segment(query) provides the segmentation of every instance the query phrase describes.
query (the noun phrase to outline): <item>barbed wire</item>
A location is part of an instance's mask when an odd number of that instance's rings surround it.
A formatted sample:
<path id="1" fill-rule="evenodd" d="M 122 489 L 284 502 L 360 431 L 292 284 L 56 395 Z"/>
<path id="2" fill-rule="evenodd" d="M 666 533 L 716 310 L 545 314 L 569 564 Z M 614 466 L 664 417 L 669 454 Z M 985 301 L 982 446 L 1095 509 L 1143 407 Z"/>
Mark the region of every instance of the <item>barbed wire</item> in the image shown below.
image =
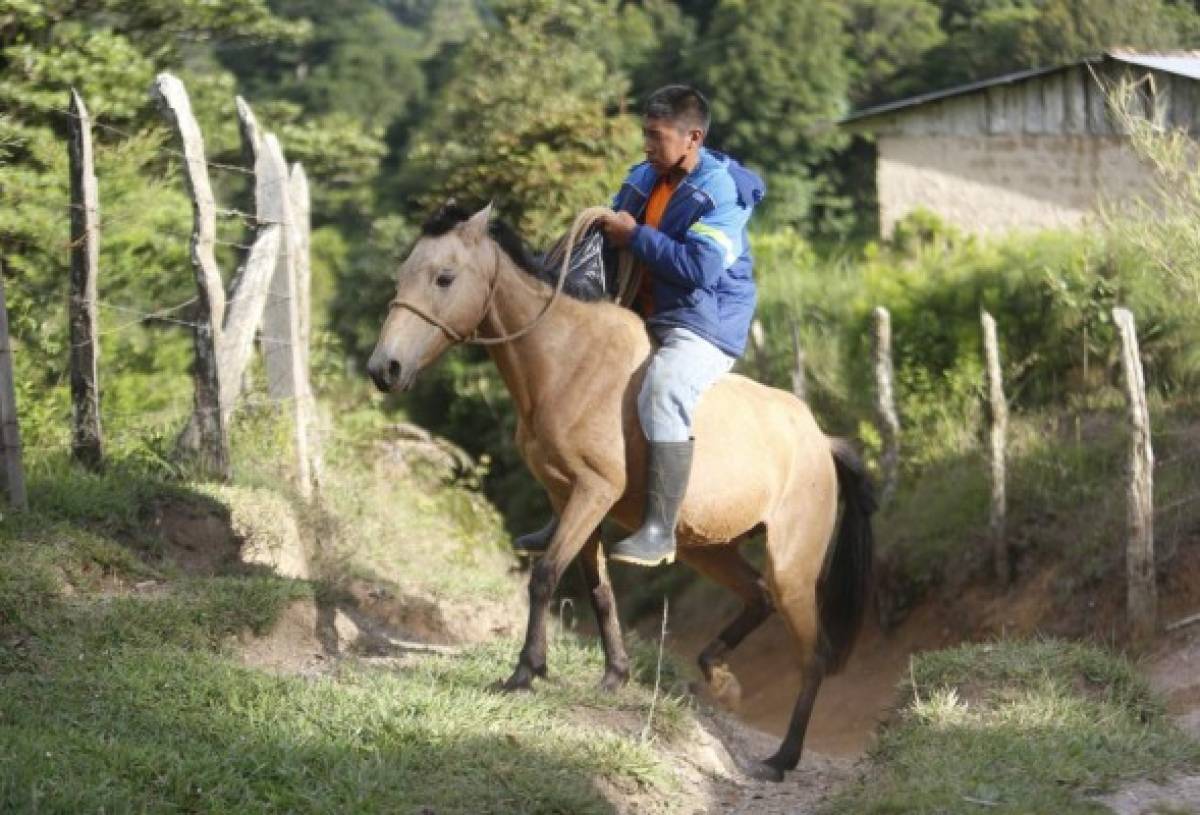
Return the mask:
<path id="1" fill-rule="evenodd" d="M 296 222 L 263 217 L 232 207 L 219 206 L 214 198 L 212 202 L 216 217 L 231 220 L 236 219 L 251 227 L 272 225 L 295 226 Z M 124 196 L 111 200 L 106 199 L 102 201 L 103 205 L 94 207 L 70 201 L 56 201 L 51 204 L 54 208 L 63 207 L 68 209 L 92 213 L 102 219 L 99 226 L 103 227 L 113 223 L 113 216 L 104 215 L 113 208 L 121 209 L 120 205 L 124 200 Z M 45 199 L 15 194 L 11 190 L 0 187 L 0 198 L 12 203 L 47 206 Z M 144 212 L 130 212 L 116 217 L 119 222 L 136 217 L 142 216 Z M 56 197 L 65 198 L 70 194 L 55 190 Z"/>
<path id="2" fill-rule="evenodd" d="M 264 218 L 260 219 L 247 213 L 234 209 L 217 209 L 218 213 L 227 218 L 237 218 L 248 226 L 255 224 L 263 226 L 276 225 L 287 227 L 296 226 L 295 222 Z M 96 232 L 109 231 L 119 225 L 142 221 L 145 212 L 131 210 L 117 215 L 105 215 L 96 225 Z M 156 233 L 190 243 L 196 234 L 154 223 L 153 228 Z M 247 252 L 252 250 L 254 244 L 214 237 L 209 241 L 215 246 L 234 248 Z M 77 238 L 60 241 L 55 243 L 56 248 L 71 252 L 92 237 L 86 233 Z M 20 204 L 34 203 L 34 199 L 22 196 L 15 196 L 0 190 L 0 201 L 14 202 Z M 55 206 L 65 206 L 69 209 L 88 210 L 99 212 L 99 208 L 92 208 L 73 203 L 61 204 Z"/>
<path id="3" fill-rule="evenodd" d="M 200 322 L 176 318 L 171 315 L 197 302 L 200 295 L 194 295 L 174 305 L 151 311 L 146 311 L 127 305 L 113 303 L 97 298 L 96 303 L 98 308 L 119 313 L 131 315 L 135 318 L 97 331 L 94 340 L 67 344 L 68 348 L 82 348 L 103 337 L 114 335 L 135 327 L 153 323 L 164 323 L 194 330 L 202 326 Z M 265 292 L 245 292 L 225 300 L 226 309 L 236 302 L 262 297 L 266 301 L 287 302 L 294 297 L 265 290 Z M 261 329 L 256 332 L 255 342 L 265 346 L 289 347 L 296 343 L 289 340 L 266 336 Z M 40 298 L 26 289 L 20 284 L 5 280 L 6 291 L 10 290 L 24 297 L 35 300 Z"/>
<path id="4" fill-rule="evenodd" d="M 44 115 L 53 113 L 79 121 L 83 121 L 85 117 L 69 109 L 51 105 L 40 107 L 31 107 L 6 100 L 6 109 L 20 111 L 27 114 Z M 99 120 L 96 114 L 90 112 L 86 118 L 89 124 L 94 128 L 117 135 L 125 139 L 136 139 L 145 133 L 135 133 Z M 211 169 L 254 177 L 254 171 L 240 166 L 204 159 L 203 163 Z M 160 146 L 155 151 L 179 158 L 189 163 L 194 162 L 183 151 L 166 146 Z"/>
<path id="5" fill-rule="evenodd" d="M 196 407 L 191 396 L 178 398 L 168 405 L 155 408 L 153 412 L 161 413 L 169 411 L 178 414 L 179 419 L 187 419 L 193 414 L 212 415 L 218 412 L 235 414 L 254 409 L 271 408 L 291 408 L 296 402 L 315 401 L 315 396 L 308 394 L 303 395 L 279 396 L 264 395 L 260 394 L 241 394 L 227 412 L 220 408 Z M 101 399 L 101 420 L 143 419 L 148 413 L 144 410 L 117 411 L 105 409 Z M 69 418 L 70 410 L 64 415 Z"/>
<path id="6" fill-rule="evenodd" d="M 290 187 L 291 179 L 286 170 L 286 160 L 284 170 L 278 179 L 264 181 L 254 169 L 204 159 L 200 160 L 190 158 L 180 150 L 165 146 L 154 147 L 154 152 L 178 158 L 189 164 L 200 163 L 209 168 L 230 172 L 253 179 L 256 194 L 264 191 Z M 267 218 L 233 207 L 221 206 L 214 197 L 203 201 L 211 205 L 217 217 L 240 219 L 245 224 L 254 226 L 275 224 L 287 226 L 295 226 L 291 222 Z M 11 109 L 40 114 L 54 113 L 82 122 L 83 116 L 68 109 L 50 106 L 38 110 L 20 105 L 10 105 Z M 104 123 L 89 114 L 88 119 L 92 126 L 131 139 L 136 138 L 138 134 Z M 216 244 L 246 249 L 245 244 L 217 240 Z M 71 201 L 67 206 L 88 211 L 97 210 Z M 100 224 L 101 229 L 113 225 L 115 219 L 108 217 Z M 76 247 L 82 238 L 67 242 L 67 248 L 72 249 Z M 137 216 L 131 215 L 125 217 L 132 218 Z M 5 193 L 0 190 L 0 197 Z M 31 203 L 31 198 L 24 201 Z"/>

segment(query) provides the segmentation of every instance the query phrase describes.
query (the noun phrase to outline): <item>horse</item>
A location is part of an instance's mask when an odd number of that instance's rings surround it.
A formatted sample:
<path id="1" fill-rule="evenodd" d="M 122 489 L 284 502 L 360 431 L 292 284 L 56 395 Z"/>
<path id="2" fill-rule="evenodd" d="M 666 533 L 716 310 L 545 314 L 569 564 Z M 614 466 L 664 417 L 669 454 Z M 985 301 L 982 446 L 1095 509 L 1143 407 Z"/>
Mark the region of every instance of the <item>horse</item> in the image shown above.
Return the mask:
<path id="1" fill-rule="evenodd" d="M 558 277 L 535 259 L 512 228 L 491 215 L 491 205 L 473 213 L 450 204 L 431 216 L 397 273 L 397 288 L 367 368 L 380 391 L 407 390 L 420 372 L 453 346 L 466 341 L 485 345 L 510 394 L 518 420 L 515 442 L 526 465 L 547 493 L 558 520 L 546 553 L 532 566 L 528 585 L 529 613 L 524 643 L 512 674 L 500 687 L 508 691 L 532 689 L 534 679 L 547 675 L 546 611 L 565 569 L 579 557 L 598 623 L 605 664 L 600 688 L 611 691 L 628 681 L 630 668 L 598 530 L 606 516 L 628 531 L 639 527 L 644 512 L 647 446 L 637 415 L 636 399 L 653 347 L 644 322 L 628 308 L 570 290 L 565 265 Z M 697 658 L 708 682 L 721 659 L 778 609 L 795 642 L 803 681 L 784 739 L 774 754 L 747 767 L 751 776 L 778 781 L 799 763 L 809 718 L 822 679 L 844 665 L 861 624 L 870 591 L 873 553 L 871 486 L 849 443 L 824 435 L 804 402 L 787 392 L 729 373 L 710 388 L 698 403 L 693 430 L 696 440 L 693 468 L 677 525 L 678 558 L 742 599 L 742 611 Z M 765 577 L 741 556 L 740 543 L 765 530 Z M 841 526 L 834 538 L 841 497 Z"/>

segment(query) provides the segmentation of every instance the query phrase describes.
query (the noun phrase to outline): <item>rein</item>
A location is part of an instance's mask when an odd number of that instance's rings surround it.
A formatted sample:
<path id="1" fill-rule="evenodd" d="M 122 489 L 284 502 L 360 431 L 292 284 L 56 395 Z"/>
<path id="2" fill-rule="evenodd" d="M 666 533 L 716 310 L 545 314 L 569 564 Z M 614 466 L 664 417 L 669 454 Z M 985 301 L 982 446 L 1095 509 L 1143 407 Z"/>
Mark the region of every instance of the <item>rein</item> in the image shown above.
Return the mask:
<path id="1" fill-rule="evenodd" d="M 478 328 L 491 310 L 494 302 L 501 272 L 499 262 L 489 285 L 488 294 L 475 328 L 470 335 L 463 335 L 443 320 L 406 300 L 398 298 L 389 302 L 389 309 L 404 308 L 440 329 L 455 342 L 484 346 L 498 345 L 515 340 L 531 332 L 545 317 L 561 294 L 566 281 L 571 255 L 579 235 L 586 231 L 601 217 L 614 214 L 608 207 L 591 207 L 582 211 L 575 219 L 565 241 L 561 269 L 550 298 L 530 323 L 517 331 L 497 337 L 483 337 L 478 335 Z M 619 279 L 625 282 L 629 275 L 629 271 L 632 267 L 632 256 L 625 250 L 621 255 Z"/>

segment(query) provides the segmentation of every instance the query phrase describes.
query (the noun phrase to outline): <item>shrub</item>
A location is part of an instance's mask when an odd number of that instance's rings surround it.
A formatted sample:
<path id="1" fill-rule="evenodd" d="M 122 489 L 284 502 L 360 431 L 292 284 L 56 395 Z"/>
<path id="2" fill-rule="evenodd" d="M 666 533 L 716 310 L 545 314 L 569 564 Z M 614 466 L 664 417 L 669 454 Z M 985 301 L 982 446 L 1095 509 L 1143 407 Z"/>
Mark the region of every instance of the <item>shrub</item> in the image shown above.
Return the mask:
<path id="1" fill-rule="evenodd" d="M 791 322 L 796 320 L 805 354 L 810 400 L 829 428 L 841 433 L 870 417 L 874 387 L 871 360 L 872 309 L 880 305 L 890 309 L 899 410 L 908 442 L 906 462 L 918 465 L 942 452 L 968 444 L 977 421 L 982 384 L 981 309 L 987 309 L 998 322 L 1007 395 L 1018 408 L 1033 408 L 1061 402 L 1070 394 L 1086 394 L 1116 382 L 1116 340 L 1110 316 L 1113 305 L 1127 305 L 1137 314 L 1148 381 L 1161 393 L 1172 393 L 1195 379 L 1194 328 L 1189 305 L 1162 292 L 1155 276 L 1146 272 L 1144 256 L 1128 243 L 1089 232 L 1047 232 L 990 239 L 967 237 L 920 211 L 899 224 L 891 242 L 867 244 L 858 256 L 819 257 L 796 234 L 780 233 L 753 237 L 760 283 L 759 313 L 768 341 L 768 362 L 757 367 L 774 385 L 787 386 L 792 363 Z"/>

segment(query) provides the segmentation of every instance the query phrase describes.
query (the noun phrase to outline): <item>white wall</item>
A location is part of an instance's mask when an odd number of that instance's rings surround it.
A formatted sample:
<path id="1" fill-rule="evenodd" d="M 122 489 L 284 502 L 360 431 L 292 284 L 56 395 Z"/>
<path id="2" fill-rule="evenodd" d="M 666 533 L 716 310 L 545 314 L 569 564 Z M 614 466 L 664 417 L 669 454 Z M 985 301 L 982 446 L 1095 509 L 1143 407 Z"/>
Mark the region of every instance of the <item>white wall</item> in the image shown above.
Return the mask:
<path id="1" fill-rule="evenodd" d="M 1120 136 L 1061 135 L 940 136 L 879 135 L 877 175 L 881 229 L 885 237 L 891 235 L 897 220 L 917 208 L 929 209 L 947 221 L 973 233 L 997 233 L 1011 230 L 1078 226 L 1094 212 L 1101 200 L 1116 201 L 1149 192 L 1152 180 Z"/>

